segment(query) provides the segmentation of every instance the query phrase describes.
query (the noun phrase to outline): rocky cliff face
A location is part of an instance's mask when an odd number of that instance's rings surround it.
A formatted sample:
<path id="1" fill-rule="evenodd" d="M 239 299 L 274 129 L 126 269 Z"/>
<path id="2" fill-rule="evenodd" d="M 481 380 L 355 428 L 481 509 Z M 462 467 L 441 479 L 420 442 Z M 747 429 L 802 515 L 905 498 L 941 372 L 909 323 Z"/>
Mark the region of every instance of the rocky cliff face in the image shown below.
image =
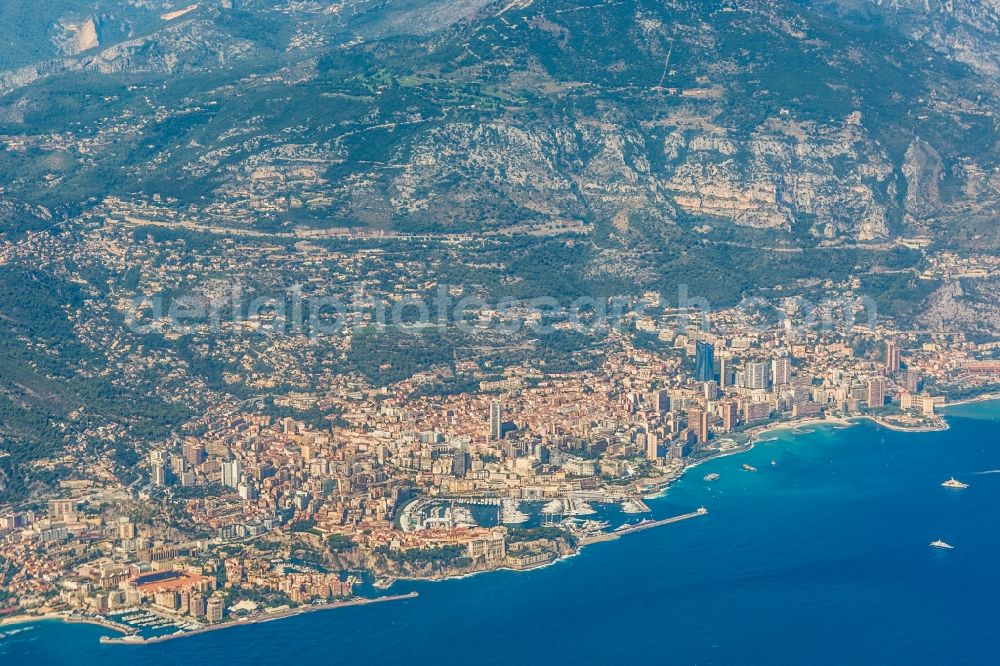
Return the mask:
<path id="1" fill-rule="evenodd" d="M 930 46 L 937 51 L 971 67 L 985 75 L 995 76 L 1000 73 L 1000 3 L 995 0 L 840 0 L 839 6 L 848 12 L 876 14 L 897 25 L 910 37 Z"/>
<path id="2" fill-rule="evenodd" d="M 905 154 L 902 169 L 906 183 L 905 209 L 910 221 L 925 219 L 939 211 L 942 205 L 940 194 L 940 185 L 944 170 L 941 157 L 932 146 L 919 139 L 911 143 Z"/>
<path id="3" fill-rule="evenodd" d="M 688 143 L 686 158 L 677 167 L 670 181 L 677 203 L 687 211 L 731 219 L 739 225 L 789 230 L 798 219 L 808 220 L 806 228 L 817 237 L 853 236 L 860 240 L 871 240 L 888 235 L 885 189 L 892 179 L 892 164 L 886 152 L 854 121 L 827 126 L 773 120 L 754 131 L 747 139 L 740 141 L 712 139 L 696 136 Z"/>
<path id="4" fill-rule="evenodd" d="M 983 223 L 1000 210 L 1000 154 L 993 140 L 1000 86 L 986 74 L 997 56 L 997 0 L 893 3 L 846 0 L 827 5 L 776 0 L 732 0 L 721 5 L 683 0 L 592 3 L 569 0 L 514 2 L 424 0 L 344 2 L 322 5 L 278 0 L 206 5 L 178 14 L 187 3 L 152 3 L 141 16 L 116 7 L 115 19 L 79 21 L 66 28 L 65 55 L 0 73 L 0 117 L 10 120 L 12 132 L 31 132 L 25 119 L 50 78 L 77 74 L 164 85 L 153 110 L 145 96 L 124 99 L 80 133 L 118 137 L 103 154 L 88 150 L 75 164 L 78 173 L 123 166 L 129 193 L 160 188 L 169 173 L 179 199 L 189 192 L 215 199 L 187 201 L 251 220 L 260 214 L 408 227 L 492 228 L 573 221 L 622 232 L 637 218 L 661 225 L 764 230 L 798 242 L 877 241 L 915 234 L 949 237 L 973 219 L 979 239 L 999 240 Z M 24 173 L 44 172 L 21 150 L 14 161 Z M 153 127 L 164 133 L 157 142 L 142 139 Z M 24 178 L 18 194 L 29 195 L 33 184 Z M 104 35 L 110 25 L 118 25 L 118 39 Z M 45 142 L 28 136 L 13 143 Z"/>
<path id="5" fill-rule="evenodd" d="M 894 175 L 890 158 L 857 124 L 843 123 L 833 127 L 775 121 L 756 129 L 748 138 L 729 137 L 723 127 L 711 127 L 709 132 L 690 132 L 680 123 L 663 127 L 666 137 L 658 141 L 623 125 L 582 123 L 546 129 L 503 123 L 485 125 L 449 124 L 419 139 L 408 152 L 400 174 L 392 178 L 392 204 L 401 215 L 430 209 L 440 196 L 438 183 L 459 183 L 462 206 L 479 207 L 498 195 L 530 214 L 545 216 L 598 216 L 605 221 L 644 212 L 665 221 L 675 221 L 679 212 L 749 227 L 789 231 L 799 218 L 809 219 L 806 228 L 820 238 L 847 234 L 866 241 L 888 235 L 885 191 Z"/>
<path id="6" fill-rule="evenodd" d="M 927 300 L 926 308 L 921 317 L 921 322 L 930 330 L 952 331 L 957 330 L 981 333 L 992 336 L 1000 327 L 1000 309 L 996 305 L 1000 300 L 1000 282 L 996 278 L 985 280 L 957 280 L 949 281 L 933 292 Z"/>

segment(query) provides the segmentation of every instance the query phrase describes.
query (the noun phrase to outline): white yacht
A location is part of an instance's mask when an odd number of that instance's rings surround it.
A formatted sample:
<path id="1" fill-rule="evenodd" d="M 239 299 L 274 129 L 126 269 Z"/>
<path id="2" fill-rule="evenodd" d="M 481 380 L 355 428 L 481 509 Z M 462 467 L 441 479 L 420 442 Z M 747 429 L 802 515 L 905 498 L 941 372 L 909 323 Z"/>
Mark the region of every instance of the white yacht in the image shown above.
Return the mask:
<path id="1" fill-rule="evenodd" d="M 932 547 L 940 549 L 950 550 L 954 548 L 953 546 L 941 540 L 937 540 L 928 544 Z"/>
<path id="2" fill-rule="evenodd" d="M 957 480 L 953 477 L 941 484 L 943 487 L 957 489 L 963 489 L 968 487 L 968 484 L 961 482 Z"/>

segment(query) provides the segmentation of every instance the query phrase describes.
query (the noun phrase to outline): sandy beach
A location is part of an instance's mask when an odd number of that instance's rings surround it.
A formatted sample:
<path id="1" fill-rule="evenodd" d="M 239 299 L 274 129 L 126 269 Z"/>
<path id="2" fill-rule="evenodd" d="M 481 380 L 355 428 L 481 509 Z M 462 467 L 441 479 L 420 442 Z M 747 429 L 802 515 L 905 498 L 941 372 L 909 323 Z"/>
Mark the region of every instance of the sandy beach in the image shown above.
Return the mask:
<path id="1" fill-rule="evenodd" d="M 996 400 L 1000 400 L 1000 394 L 994 393 L 989 393 L 978 396 L 947 403 L 944 407 L 945 409 L 949 407 Z"/>
<path id="2" fill-rule="evenodd" d="M 756 438 L 767 433 L 785 430 L 796 430 L 805 427 L 819 425 L 835 425 L 844 427 L 848 427 L 854 424 L 850 420 L 843 418 L 831 416 L 823 417 L 812 417 L 764 425 L 748 430 L 751 443 Z"/>
<path id="3" fill-rule="evenodd" d="M 44 621 L 65 621 L 65 615 L 58 613 L 47 613 L 42 615 L 22 614 L 13 615 L 0 620 L 0 627 L 32 623 Z"/>
<path id="4" fill-rule="evenodd" d="M 50 621 L 56 621 L 75 624 L 88 624 L 105 628 L 124 634 L 129 633 L 113 621 L 88 615 L 80 615 L 67 612 L 51 612 L 38 615 L 32 614 L 20 614 L 0 620 L 0 627 L 28 624 Z"/>

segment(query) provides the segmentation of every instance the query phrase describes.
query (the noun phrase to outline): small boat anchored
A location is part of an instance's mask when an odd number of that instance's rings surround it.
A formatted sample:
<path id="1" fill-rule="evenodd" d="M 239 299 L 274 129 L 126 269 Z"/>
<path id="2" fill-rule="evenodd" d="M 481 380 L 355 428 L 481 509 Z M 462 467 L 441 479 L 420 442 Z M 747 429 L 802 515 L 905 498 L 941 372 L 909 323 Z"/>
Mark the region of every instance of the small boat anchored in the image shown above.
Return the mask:
<path id="1" fill-rule="evenodd" d="M 758 472 L 757 468 L 750 465 L 746 463 L 745 462 L 742 466 L 743 471 L 754 472 Z"/>
<path id="2" fill-rule="evenodd" d="M 711 482 L 717 480 L 721 476 L 717 473 L 711 473 L 707 475 L 702 479 L 706 482 Z"/>
<path id="3" fill-rule="evenodd" d="M 935 540 L 929 544 L 931 547 L 939 549 L 950 550 L 955 548 L 953 546 L 941 540 Z"/>
<path id="4" fill-rule="evenodd" d="M 968 484 L 961 482 L 957 480 L 953 477 L 941 484 L 943 487 L 955 489 L 964 489 L 969 487 Z"/>

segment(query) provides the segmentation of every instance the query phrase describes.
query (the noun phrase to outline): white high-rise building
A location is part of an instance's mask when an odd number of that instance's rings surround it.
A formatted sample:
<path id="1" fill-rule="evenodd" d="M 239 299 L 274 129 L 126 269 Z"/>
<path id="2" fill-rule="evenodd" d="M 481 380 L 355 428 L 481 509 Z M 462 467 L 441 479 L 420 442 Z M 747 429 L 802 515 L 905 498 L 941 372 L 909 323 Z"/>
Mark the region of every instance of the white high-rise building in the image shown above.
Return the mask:
<path id="1" fill-rule="evenodd" d="M 158 486 L 162 486 L 166 485 L 166 452 L 161 450 L 154 450 L 149 453 L 150 460 L 152 483 Z"/>
<path id="2" fill-rule="evenodd" d="M 239 485 L 241 480 L 241 471 L 239 462 L 235 459 L 231 461 L 224 461 L 221 466 L 222 472 L 222 482 L 224 486 L 236 489 Z"/>
<path id="3" fill-rule="evenodd" d="M 704 392 L 704 396 L 707 401 L 713 401 L 718 399 L 719 395 L 719 385 L 714 381 L 706 381 L 703 386 Z"/>
<path id="4" fill-rule="evenodd" d="M 752 389 L 767 389 L 767 364 L 763 362 L 749 362 L 746 366 L 746 387 Z"/>

